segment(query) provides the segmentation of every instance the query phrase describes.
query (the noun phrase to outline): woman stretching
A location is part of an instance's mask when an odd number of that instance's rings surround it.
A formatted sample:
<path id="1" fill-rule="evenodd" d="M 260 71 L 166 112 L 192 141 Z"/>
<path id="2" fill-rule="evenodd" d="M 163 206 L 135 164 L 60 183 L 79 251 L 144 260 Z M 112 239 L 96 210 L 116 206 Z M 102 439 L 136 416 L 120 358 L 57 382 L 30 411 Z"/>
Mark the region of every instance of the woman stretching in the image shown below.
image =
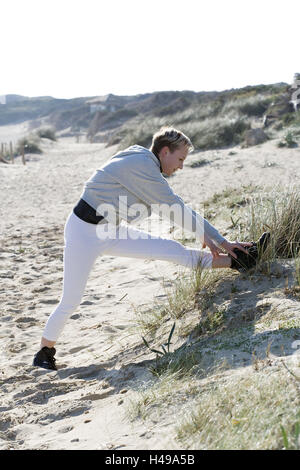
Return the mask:
<path id="1" fill-rule="evenodd" d="M 270 234 L 265 233 L 258 242 L 231 242 L 226 239 L 204 218 L 197 212 L 188 207 L 179 196 L 175 194 L 162 174 L 169 176 L 183 168 L 183 164 L 193 146 L 189 138 L 181 132 L 173 128 L 163 128 L 154 135 L 150 150 L 136 144 L 115 155 L 88 180 L 78 203 L 68 217 L 65 227 L 64 268 L 63 291 L 60 302 L 47 321 L 41 340 L 40 350 L 34 356 L 33 365 L 57 371 L 54 346 L 68 319 L 80 304 L 89 275 L 98 256 L 107 255 L 168 261 L 193 269 L 230 268 L 242 271 L 255 266 L 259 250 L 265 246 Z M 210 252 L 188 248 L 176 241 L 152 235 L 127 225 L 132 222 L 150 216 L 152 211 L 173 220 L 175 224 L 193 233 L 201 243 L 203 248 L 208 247 Z"/>

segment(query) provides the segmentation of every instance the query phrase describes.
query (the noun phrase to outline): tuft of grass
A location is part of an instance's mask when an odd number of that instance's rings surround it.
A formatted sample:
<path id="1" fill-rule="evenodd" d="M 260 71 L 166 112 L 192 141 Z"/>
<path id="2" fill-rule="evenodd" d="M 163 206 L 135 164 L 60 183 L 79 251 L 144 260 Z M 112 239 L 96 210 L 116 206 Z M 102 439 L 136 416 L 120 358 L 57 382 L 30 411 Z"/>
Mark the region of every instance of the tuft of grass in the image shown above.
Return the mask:
<path id="1" fill-rule="evenodd" d="M 250 129 L 250 123 L 245 119 L 237 115 L 231 116 L 221 116 L 208 118 L 201 122 L 191 122 L 181 126 L 182 130 L 191 138 L 195 149 L 200 150 L 206 150 L 220 148 L 224 148 L 241 143 L 243 139 L 243 134 L 245 130 Z"/>
<path id="2" fill-rule="evenodd" d="M 297 147 L 298 144 L 297 143 L 294 138 L 294 135 L 290 130 L 285 136 L 283 140 L 280 141 L 277 145 L 279 148 L 284 147 L 292 148 Z"/>
<path id="3" fill-rule="evenodd" d="M 243 185 L 239 187 L 234 188 L 230 187 L 226 188 L 220 193 L 216 193 L 209 199 L 205 201 L 205 207 L 212 204 L 216 204 L 220 206 L 225 206 L 231 209 L 236 207 L 240 207 L 250 203 L 250 197 L 251 195 L 261 191 L 261 187 L 257 185 L 250 184 L 248 185 Z"/>
<path id="4" fill-rule="evenodd" d="M 200 389 L 197 401 L 177 426 L 177 437 L 182 443 L 190 448 L 203 449 L 231 449 L 235 450 L 252 449 L 266 449 L 270 450 L 287 448 L 294 449 L 300 449 L 299 436 L 299 424 L 300 420 L 299 407 L 299 391 L 295 382 L 281 367 L 277 366 L 266 369 L 260 369 L 246 375 L 238 375 L 209 384 Z"/>
<path id="5" fill-rule="evenodd" d="M 285 451 L 286 450 L 290 450 L 299 449 L 299 447 L 297 444 L 299 444 L 300 428 L 300 419 L 299 421 L 295 423 L 289 434 L 288 433 L 285 428 L 281 425 L 280 427 L 282 434 L 283 442 Z M 296 442 L 296 447 L 295 448 L 295 444 Z"/>
<path id="6" fill-rule="evenodd" d="M 172 318 L 176 319 L 180 318 L 188 312 L 193 310 L 195 306 L 195 298 L 197 293 L 201 290 L 201 286 L 203 286 L 207 283 L 209 275 L 207 272 L 199 267 L 187 274 L 184 274 L 178 277 L 172 284 L 172 288 L 166 291 L 167 299 L 165 310 L 166 314 Z"/>
<path id="7" fill-rule="evenodd" d="M 216 310 L 205 312 L 205 313 L 196 327 L 193 332 L 193 337 L 201 336 L 213 333 L 213 334 L 217 333 L 224 324 L 225 320 L 226 308 L 221 308 Z"/>
<path id="8" fill-rule="evenodd" d="M 265 96 L 253 93 L 248 94 L 250 93 L 240 96 L 239 99 L 229 101 L 224 107 L 224 111 L 234 110 L 239 111 L 243 115 L 257 117 L 261 117 L 266 111 L 273 99 L 273 96 Z"/>
<path id="9" fill-rule="evenodd" d="M 135 397 L 128 401 L 126 413 L 128 418 L 132 421 L 136 419 L 147 419 L 155 414 L 159 420 L 164 408 L 166 409 L 166 413 L 170 416 L 175 401 L 174 396 L 182 395 L 182 397 L 187 390 L 189 396 L 193 396 L 196 391 L 194 387 L 191 384 L 191 375 L 189 371 L 185 371 L 184 373 L 182 369 L 176 372 L 165 371 L 163 374 L 155 374 L 152 381 L 150 381 L 142 386 L 138 391 Z"/>
<path id="10" fill-rule="evenodd" d="M 176 374 L 178 378 L 182 378 L 192 373 L 193 369 L 197 369 L 199 365 L 200 353 L 195 351 L 190 351 L 188 347 L 183 347 L 172 353 L 169 352 L 159 357 L 156 357 L 155 363 L 154 363 L 149 367 L 149 371 L 155 376 L 159 377 L 165 374 Z"/>
<path id="11" fill-rule="evenodd" d="M 142 307 L 132 305 L 133 310 L 135 315 L 134 318 L 134 328 L 139 330 L 143 334 L 147 334 L 154 335 L 157 329 L 166 321 L 167 313 L 164 305 L 160 304 L 155 300 L 153 304 L 150 308 L 145 309 Z"/>
<path id="12" fill-rule="evenodd" d="M 161 345 L 162 349 L 162 351 L 160 351 L 156 349 L 151 348 L 148 343 L 144 337 L 142 337 L 144 343 L 149 350 L 159 355 L 163 355 L 161 356 L 168 355 L 170 351 L 170 349 L 171 339 L 174 332 L 175 327 L 175 323 L 174 323 L 171 329 L 168 339 L 166 343 Z M 166 345 L 167 349 L 165 347 Z"/>
<path id="13" fill-rule="evenodd" d="M 248 224 L 248 233 L 244 239 L 257 240 L 264 230 L 270 231 L 272 235 L 272 240 L 270 246 L 266 253 L 266 257 L 273 259 L 276 257 L 293 258 L 300 247 L 300 193 L 298 187 L 292 187 L 284 190 L 280 187 L 256 196 L 252 196 L 250 204 L 245 214 Z"/>
<path id="14" fill-rule="evenodd" d="M 229 239 L 238 239 L 242 241 L 254 241 L 258 239 L 264 231 L 270 231 L 272 236 L 270 246 L 266 252 L 262 257 L 262 261 L 273 260 L 278 257 L 287 258 L 295 258 L 296 254 L 300 248 L 300 192 L 297 186 L 283 187 L 279 185 L 272 188 L 249 185 L 236 188 L 227 188 L 204 202 L 204 206 L 207 210 L 213 206 L 215 213 L 215 218 L 220 216 L 231 220 L 231 225 L 226 227 L 228 231 L 227 235 Z"/>
<path id="15" fill-rule="evenodd" d="M 39 146 L 39 138 L 36 136 L 31 134 L 21 139 L 17 142 L 17 151 L 20 155 L 21 154 L 24 147 L 24 153 L 41 154 L 42 152 L 41 148 Z"/>
<path id="16" fill-rule="evenodd" d="M 51 127 L 41 127 L 35 131 L 36 135 L 40 138 L 46 138 L 53 141 L 56 141 L 55 129 Z"/>
<path id="17" fill-rule="evenodd" d="M 195 161 L 188 165 L 189 166 L 192 168 L 197 168 L 210 164 L 210 161 L 206 159 L 200 158 L 199 160 Z"/>
<path id="18" fill-rule="evenodd" d="M 200 307 L 200 300 L 201 298 L 202 308 L 205 308 L 209 300 L 210 284 L 213 283 L 217 273 L 203 270 L 199 267 L 186 273 L 181 273 L 175 280 L 171 282 L 164 280 L 163 285 L 166 297 L 164 304 L 159 304 L 155 302 L 152 308 L 142 311 L 139 309 L 135 309 L 135 323 L 144 334 L 152 334 L 162 326 L 168 320 L 176 320 L 181 318 L 189 312 L 192 312 L 196 306 Z"/>

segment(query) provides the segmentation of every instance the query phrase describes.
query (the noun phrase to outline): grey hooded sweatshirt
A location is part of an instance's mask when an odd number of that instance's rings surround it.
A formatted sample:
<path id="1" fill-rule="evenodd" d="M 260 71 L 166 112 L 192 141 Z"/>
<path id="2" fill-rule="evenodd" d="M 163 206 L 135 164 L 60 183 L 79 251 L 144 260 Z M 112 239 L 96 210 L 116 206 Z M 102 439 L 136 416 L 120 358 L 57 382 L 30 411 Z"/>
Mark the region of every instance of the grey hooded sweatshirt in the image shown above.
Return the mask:
<path id="1" fill-rule="evenodd" d="M 167 181 L 163 176 L 159 159 L 148 149 L 138 145 L 133 145 L 125 150 L 117 153 L 106 163 L 96 171 L 86 183 L 81 198 L 97 211 L 97 215 L 103 215 L 108 222 L 119 225 L 122 219 L 129 223 L 150 216 L 152 212 L 157 213 L 173 221 L 177 225 L 188 231 L 195 233 L 196 238 L 203 243 L 205 234 L 218 244 L 222 243 L 225 239 L 210 223 L 197 212 L 193 210 L 185 204 L 181 197 L 174 193 Z"/>

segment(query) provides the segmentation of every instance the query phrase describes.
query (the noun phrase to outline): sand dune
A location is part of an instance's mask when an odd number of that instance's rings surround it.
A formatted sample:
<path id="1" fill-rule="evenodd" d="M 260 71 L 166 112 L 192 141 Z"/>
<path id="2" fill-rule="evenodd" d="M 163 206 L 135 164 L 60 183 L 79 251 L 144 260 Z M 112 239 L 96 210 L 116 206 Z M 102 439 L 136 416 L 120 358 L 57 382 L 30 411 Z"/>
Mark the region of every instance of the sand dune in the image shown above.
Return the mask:
<path id="1" fill-rule="evenodd" d="M 91 275 L 81 304 L 69 321 L 57 345 L 58 372 L 48 372 L 31 366 L 33 356 L 39 345 L 40 337 L 49 314 L 60 299 L 62 283 L 63 232 L 65 220 L 80 196 L 83 184 L 97 167 L 106 161 L 116 148 L 105 148 L 103 144 L 89 144 L 77 143 L 70 138 L 53 143 L 43 142 L 44 153 L 39 156 L 30 156 L 25 167 L 18 158 L 13 165 L 0 165 L 1 202 L 0 209 L 1 242 L 0 249 L 0 347 L 1 351 L 0 448 L 7 449 L 178 449 L 173 423 L 168 415 L 162 422 L 130 421 L 126 417 L 126 403 L 136 395 L 141 384 L 152 378 L 147 366 L 153 357 L 145 348 L 140 335 L 134 328 L 134 307 L 153 303 L 155 297 L 165 298 L 162 279 L 175 279 L 178 267 L 169 263 L 122 258 L 104 257 L 98 260 Z M 300 172 L 300 149 L 278 149 L 272 140 L 261 146 L 247 149 L 236 149 L 236 154 L 229 156 L 229 150 L 201 152 L 201 158 L 208 158 L 212 164 L 197 168 L 186 167 L 169 181 L 172 187 L 189 203 L 206 199 L 228 187 L 250 184 L 299 184 Z M 294 310 L 295 305 L 273 292 L 268 303 L 277 303 L 283 308 Z M 261 284 L 255 301 L 266 301 Z M 254 300 L 250 298 L 243 301 L 242 307 L 246 311 Z M 0 135 L 9 137 L 10 128 L 0 128 Z M 225 232 L 228 220 L 217 228 Z M 189 156 L 191 162 L 199 159 L 199 154 Z M 167 221 L 163 227 L 165 233 L 170 235 Z M 241 309 L 241 300 L 237 297 L 236 307 Z M 284 269 L 289 273 L 291 268 L 288 263 Z M 145 221 L 138 226 L 147 227 Z M 19 133 L 14 127 L 14 135 Z"/>

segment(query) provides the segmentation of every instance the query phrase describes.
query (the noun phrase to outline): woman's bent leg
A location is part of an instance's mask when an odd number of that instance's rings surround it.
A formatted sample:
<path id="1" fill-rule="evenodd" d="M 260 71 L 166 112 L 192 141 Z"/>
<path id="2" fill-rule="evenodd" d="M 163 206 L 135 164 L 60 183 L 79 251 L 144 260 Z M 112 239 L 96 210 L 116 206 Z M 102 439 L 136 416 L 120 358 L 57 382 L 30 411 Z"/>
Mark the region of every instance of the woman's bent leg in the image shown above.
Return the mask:
<path id="1" fill-rule="evenodd" d="M 96 257 L 94 250 L 81 249 L 84 247 L 70 246 L 66 245 L 64 252 L 64 269 L 63 292 L 60 302 L 48 319 L 43 335 L 43 338 L 54 343 L 62 331 L 68 319 L 80 304 L 88 278 L 95 261 Z"/>
<path id="2" fill-rule="evenodd" d="M 96 259 L 100 252 L 100 247 L 95 241 L 96 237 L 91 237 L 89 224 L 80 221 L 73 213 L 66 223 L 65 234 L 64 263 L 63 291 L 61 299 L 58 305 L 48 319 L 43 334 L 42 345 L 50 347 L 54 344 L 62 331 L 68 319 L 79 305 L 83 296 L 87 281 Z"/>

